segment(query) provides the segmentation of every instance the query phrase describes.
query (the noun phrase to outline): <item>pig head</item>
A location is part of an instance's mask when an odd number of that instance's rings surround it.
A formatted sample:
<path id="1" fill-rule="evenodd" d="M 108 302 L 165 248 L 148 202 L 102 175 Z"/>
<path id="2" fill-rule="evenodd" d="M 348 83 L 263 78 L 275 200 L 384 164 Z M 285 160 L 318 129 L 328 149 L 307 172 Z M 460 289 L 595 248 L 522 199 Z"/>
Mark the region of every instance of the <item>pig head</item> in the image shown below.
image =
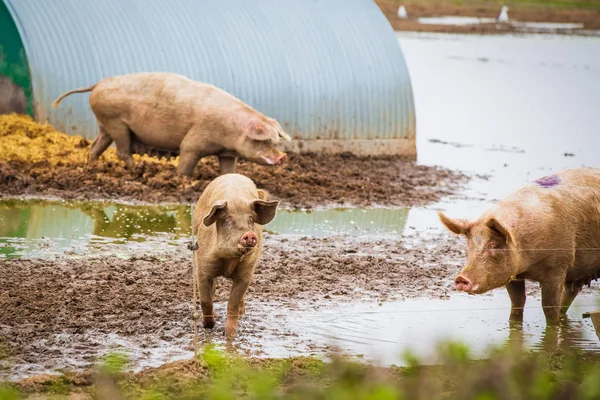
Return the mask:
<path id="1" fill-rule="evenodd" d="M 211 256 L 226 259 L 232 259 L 239 258 L 262 246 L 259 242 L 262 230 L 259 226 L 267 224 L 274 218 L 279 201 L 269 201 L 258 198 L 250 201 L 240 201 L 219 199 L 214 202 L 210 210 L 204 217 L 202 221 L 205 227 L 210 227 L 214 225 L 215 247 Z"/>
<path id="2" fill-rule="evenodd" d="M 439 216 L 442 223 L 453 233 L 465 236 L 467 240 L 467 262 L 454 282 L 457 290 L 473 294 L 481 294 L 496 288 L 504 286 L 514 279 L 519 272 L 520 263 L 516 246 L 513 236 L 507 227 L 494 216 L 488 216 L 477 221 L 471 222 L 460 219 L 450 219 L 440 211 Z"/>

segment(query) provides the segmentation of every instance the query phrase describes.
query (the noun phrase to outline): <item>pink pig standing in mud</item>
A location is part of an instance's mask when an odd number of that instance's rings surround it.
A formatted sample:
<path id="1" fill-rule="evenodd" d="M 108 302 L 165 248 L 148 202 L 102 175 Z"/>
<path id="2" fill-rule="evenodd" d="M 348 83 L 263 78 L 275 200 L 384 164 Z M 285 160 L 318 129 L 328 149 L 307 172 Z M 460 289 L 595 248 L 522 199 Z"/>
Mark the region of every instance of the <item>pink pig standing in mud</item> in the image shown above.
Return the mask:
<path id="1" fill-rule="evenodd" d="M 510 318 L 521 322 L 526 298 L 525 280 L 532 280 L 540 283 L 543 309 L 548 325 L 556 324 L 566 312 L 583 286 L 600 277 L 600 168 L 580 168 L 567 170 L 537 180 L 514 192 L 488 210 L 477 221 L 453 220 L 439 213 L 442 222 L 452 233 L 465 235 L 467 239 L 467 263 L 455 280 L 456 289 L 472 294 L 480 294 L 505 285 L 512 303 Z"/>
<path id="2" fill-rule="evenodd" d="M 116 76 L 103 79 L 90 87 L 68 91 L 55 100 L 52 107 L 56 107 L 63 98 L 73 93 L 91 92 L 89 102 L 98 122 L 99 134 L 90 148 L 89 163 L 93 162 L 115 141 L 118 156 L 131 168 L 134 164 L 132 153 L 165 156 L 180 155 L 178 174 L 190 177 L 197 163 L 201 158 L 212 155 L 218 155 L 221 174 L 233 172 L 238 156 L 263 165 L 276 165 L 285 162 L 288 156 L 275 147 L 280 139 L 291 140 L 277 121 L 262 114 L 223 90 L 208 84 L 191 80 L 181 75 L 164 72 L 152 72 Z"/>
<path id="3" fill-rule="evenodd" d="M 199 199 L 194 212 L 193 227 L 199 247 L 195 254 L 196 258 L 201 306 L 203 317 L 203 326 L 210 329 L 214 328 L 215 320 L 213 305 L 215 289 L 215 278 L 221 276 L 233 281 L 227 308 L 227 317 L 225 327 L 225 334 L 229 339 L 236 335 L 238 318 L 245 313 L 244 295 L 250 283 L 262 250 L 262 225 L 267 224 L 275 217 L 279 201 L 275 200 L 269 201 L 267 192 L 257 188 L 251 178 L 238 174 L 224 174 L 213 180 L 205 189 Z"/>

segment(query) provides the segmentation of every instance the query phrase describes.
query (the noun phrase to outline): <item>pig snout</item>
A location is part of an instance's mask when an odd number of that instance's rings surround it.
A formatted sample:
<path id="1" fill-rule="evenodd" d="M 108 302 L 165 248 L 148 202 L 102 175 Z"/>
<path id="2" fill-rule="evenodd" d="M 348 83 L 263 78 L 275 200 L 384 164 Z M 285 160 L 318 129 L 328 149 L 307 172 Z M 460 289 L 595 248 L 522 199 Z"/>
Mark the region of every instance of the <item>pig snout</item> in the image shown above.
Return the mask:
<path id="1" fill-rule="evenodd" d="M 460 275 L 456 277 L 454 281 L 456 290 L 460 291 L 469 292 L 472 290 L 473 286 L 472 282 L 469 279 L 462 275 Z"/>
<path id="2" fill-rule="evenodd" d="M 275 161 L 276 166 L 278 164 L 280 164 L 286 162 L 288 159 L 288 157 L 286 153 L 282 153 L 280 156 L 279 155 Z"/>
<path id="3" fill-rule="evenodd" d="M 248 248 L 256 247 L 258 239 L 255 233 L 250 231 L 242 235 L 240 242 L 241 246 Z"/>

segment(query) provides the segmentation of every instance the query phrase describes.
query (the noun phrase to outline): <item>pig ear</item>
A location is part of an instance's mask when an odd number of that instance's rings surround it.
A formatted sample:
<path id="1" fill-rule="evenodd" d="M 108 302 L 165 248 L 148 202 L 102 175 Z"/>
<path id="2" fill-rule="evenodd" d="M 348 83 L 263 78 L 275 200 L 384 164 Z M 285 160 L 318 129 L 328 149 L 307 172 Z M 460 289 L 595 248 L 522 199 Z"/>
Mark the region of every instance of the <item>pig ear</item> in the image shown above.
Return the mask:
<path id="1" fill-rule="evenodd" d="M 277 139 L 276 135 L 274 138 L 272 127 L 266 125 L 262 122 L 255 119 L 251 119 L 249 123 L 248 136 L 252 139 L 262 141 Z"/>
<path id="2" fill-rule="evenodd" d="M 441 212 L 438 212 L 438 215 L 441 221 L 446 227 L 447 229 L 456 234 L 462 235 L 466 235 L 468 233 L 471 224 L 467 221 L 460 219 L 453 220 L 448 217 Z"/>
<path id="3" fill-rule="evenodd" d="M 276 200 L 271 201 L 259 200 L 254 200 L 253 203 L 253 207 L 256 213 L 257 217 L 256 222 L 261 225 L 265 225 L 272 221 L 276 214 L 277 208 L 280 202 Z"/>
<path id="4" fill-rule="evenodd" d="M 268 200 L 269 196 L 269 194 L 266 190 L 262 189 L 258 189 L 257 192 L 258 192 L 258 196 L 260 200 Z"/>
<path id="5" fill-rule="evenodd" d="M 286 133 L 278 122 L 274 120 L 274 124 L 276 132 L 276 134 L 284 140 L 289 141 L 291 141 L 291 137 Z"/>
<path id="6" fill-rule="evenodd" d="M 495 218 L 491 217 L 486 221 L 486 225 L 492 232 L 494 236 L 500 240 L 500 244 L 504 244 L 504 243 L 508 244 L 512 239 L 512 237 L 508 230 Z"/>
<path id="7" fill-rule="evenodd" d="M 204 217 L 203 221 L 204 225 L 208 227 L 214 223 L 215 223 L 222 211 L 226 209 L 227 205 L 227 201 L 223 200 L 219 200 L 214 203 L 214 204 L 210 212 Z"/>

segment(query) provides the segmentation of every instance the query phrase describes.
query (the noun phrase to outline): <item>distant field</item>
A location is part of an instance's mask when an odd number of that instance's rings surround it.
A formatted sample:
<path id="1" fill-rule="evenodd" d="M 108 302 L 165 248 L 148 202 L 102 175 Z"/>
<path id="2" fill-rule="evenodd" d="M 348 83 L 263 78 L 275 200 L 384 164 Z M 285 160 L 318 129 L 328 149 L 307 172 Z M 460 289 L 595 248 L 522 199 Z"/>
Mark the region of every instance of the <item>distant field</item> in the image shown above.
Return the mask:
<path id="1" fill-rule="evenodd" d="M 454 1 L 438 0 L 375 0 L 390 22 L 395 30 L 435 31 L 444 32 L 469 32 L 478 33 L 511 31 L 510 26 L 499 26 L 495 24 L 485 24 L 469 26 L 421 25 L 415 20 L 420 17 L 446 16 L 468 16 L 486 18 L 494 18 L 498 16 L 502 5 L 507 5 L 509 9 L 509 17 L 514 20 L 529 22 L 553 22 L 580 23 L 584 24 L 584 29 L 595 30 L 600 30 L 600 0 L 551 0 L 547 1 L 537 0 L 513 0 L 509 1 L 495 0 L 458 0 Z M 400 4 L 405 6 L 408 13 L 409 19 L 400 19 L 397 15 L 397 10 Z"/>

